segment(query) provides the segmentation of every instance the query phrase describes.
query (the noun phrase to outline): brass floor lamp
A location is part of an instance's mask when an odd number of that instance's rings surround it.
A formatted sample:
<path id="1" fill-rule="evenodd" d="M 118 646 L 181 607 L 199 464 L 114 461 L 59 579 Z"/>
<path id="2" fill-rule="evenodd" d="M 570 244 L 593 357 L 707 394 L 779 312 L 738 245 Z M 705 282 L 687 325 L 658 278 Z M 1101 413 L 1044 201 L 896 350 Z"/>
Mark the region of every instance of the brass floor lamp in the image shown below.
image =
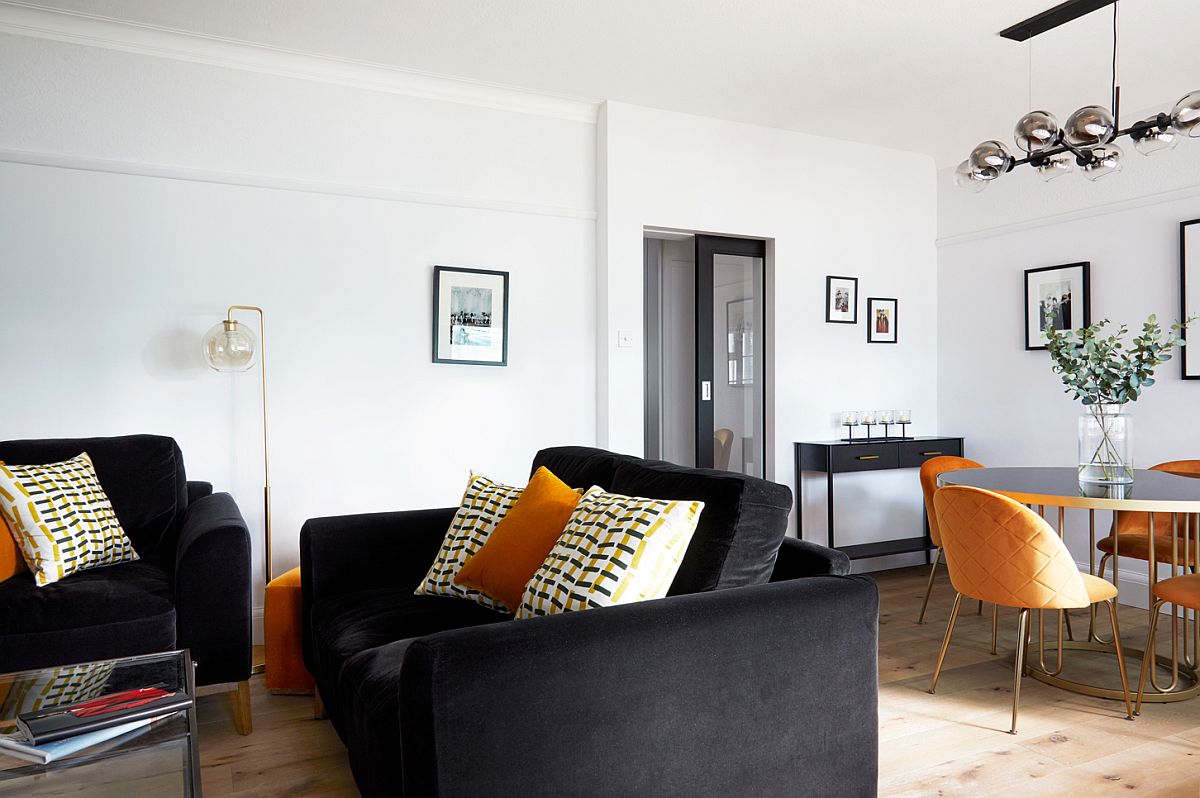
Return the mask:
<path id="1" fill-rule="evenodd" d="M 264 595 L 266 586 L 272 580 L 271 513 L 271 499 L 268 424 L 268 410 L 265 345 L 265 315 L 262 308 L 254 306 L 232 305 L 227 310 L 226 318 L 208 331 L 203 342 L 203 350 L 206 361 L 212 369 L 222 372 L 238 372 L 250 370 L 257 360 L 260 366 L 261 383 L 264 485 L 263 490 L 264 522 L 263 575 Z M 245 311 L 259 314 L 259 336 L 255 336 L 254 331 L 233 318 L 234 311 Z M 252 672 L 261 673 L 265 667 L 261 664 L 255 664 Z"/>

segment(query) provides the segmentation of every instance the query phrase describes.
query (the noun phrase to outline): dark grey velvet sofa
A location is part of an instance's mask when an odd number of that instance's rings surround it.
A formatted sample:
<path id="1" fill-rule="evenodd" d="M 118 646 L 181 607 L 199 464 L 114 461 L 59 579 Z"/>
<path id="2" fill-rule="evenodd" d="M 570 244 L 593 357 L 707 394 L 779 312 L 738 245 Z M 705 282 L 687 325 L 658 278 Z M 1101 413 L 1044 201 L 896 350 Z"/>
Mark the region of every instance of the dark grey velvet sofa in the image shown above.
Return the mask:
<path id="1" fill-rule="evenodd" d="M 67 460 L 87 451 L 92 460 L 100 482 L 140 560 L 79 571 L 55 583 L 39 588 L 27 570 L 0 583 L 0 673 L 188 648 L 196 664 L 196 682 L 202 685 L 238 682 L 250 679 L 252 646 L 249 531 L 231 495 L 212 492 L 212 484 L 187 480 L 181 451 L 173 439 L 149 434 L 102 438 L 0 441 L 0 461 L 12 464 L 43 464 Z"/>
<path id="2" fill-rule="evenodd" d="M 725 472 L 690 469 L 579 446 L 539 451 L 532 467 L 545 465 L 567 483 L 653 498 L 705 500 L 699 527 L 666 599 L 519 621 L 462 599 L 412 595 L 438 549 L 456 508 L 311 519 L 300 532 L 305 655 L 334 727 L 347 745 L 356 782 L 365 796 L 874 796 L 877 776 L 877 590 L 869 578 L 849 575 L 849 561 L 842 553 L 784 536 L 792 492 L 784 486 Z"/>

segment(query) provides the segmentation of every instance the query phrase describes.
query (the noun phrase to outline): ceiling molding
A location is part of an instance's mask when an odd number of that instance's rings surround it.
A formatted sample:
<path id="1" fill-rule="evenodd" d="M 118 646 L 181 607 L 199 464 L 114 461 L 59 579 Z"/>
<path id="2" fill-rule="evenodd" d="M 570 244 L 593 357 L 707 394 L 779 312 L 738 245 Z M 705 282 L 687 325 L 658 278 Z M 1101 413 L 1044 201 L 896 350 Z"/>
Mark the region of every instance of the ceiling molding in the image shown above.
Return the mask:
<path id="1" fill-rule="evenodd" d="M 1200 196 L 1200 185 L 1182 188 L 1096 205 L 1086 208 L 1039 217 L 1035 219 L 965 232 L 936 239 L 936 247 L 942 248 L 1033 229 L 1085 219 Z"/>
<path id="2" fill-rule="evenodd" d="M 438 206 L 595 221 L 598 213 L 591 209 L 525 203 L 464 195 L 425 193 L 378 186 L 339 183 L 275 176 L 232 172 L 122 160 L 107 159 L 0 148 L 0 162 L 93 172 L 307 193 Z"/>
<path id="3" fill-rule="evenodd" d="M 351 60 L 75 12 L 48 9 L 12 0 L 0 0 L 0 32 L 239 70 L 500 110 L 595 124 L 599 102 L 537 93 L 522 89 Z"/>

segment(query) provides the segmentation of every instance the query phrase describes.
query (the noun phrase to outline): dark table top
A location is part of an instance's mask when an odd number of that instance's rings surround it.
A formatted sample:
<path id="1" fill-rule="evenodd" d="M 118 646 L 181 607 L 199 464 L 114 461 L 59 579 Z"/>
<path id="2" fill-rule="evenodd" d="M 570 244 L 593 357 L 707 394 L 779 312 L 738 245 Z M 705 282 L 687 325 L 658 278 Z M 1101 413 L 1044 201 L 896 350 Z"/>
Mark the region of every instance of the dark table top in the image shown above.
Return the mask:
<path id="1" fill-rule="evenodd" d="M 969 469 L 942 473 L 938 479 L 941 486 L 960 485 L 980 488 L 1002 494 L 1022 503 L 1053 506 L 1109 510 L 1130 510 L 1189 513 L 1200 513 L 1200 479 L 1147 470 L 1135 470 L 1133 484 L 1111 486 L 1080 484 L 1076 467 L 1009 467 Z"/>

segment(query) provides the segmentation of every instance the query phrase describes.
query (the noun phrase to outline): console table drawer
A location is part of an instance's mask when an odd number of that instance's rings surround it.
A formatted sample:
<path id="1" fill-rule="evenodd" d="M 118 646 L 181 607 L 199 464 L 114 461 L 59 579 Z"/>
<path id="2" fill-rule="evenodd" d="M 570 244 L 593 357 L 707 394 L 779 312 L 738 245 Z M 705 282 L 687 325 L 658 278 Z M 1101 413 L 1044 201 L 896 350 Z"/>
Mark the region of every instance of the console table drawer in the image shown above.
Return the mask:
<path id="1" fill-rule="evenodd" d="M 940 456 L 962 456 L 962 447 L 959 439 L 946 439 L 942 440 L 908 441 L 898 443 L 899 457 L 899 468 L 920 467 L 925 461 Z"/>
<path id="2" fill-rule="evenodd" d="M 897 444 L 893 442 L 876 444 L 859 444 L 836 447 L 831 451 L 832 471 L 842 472 L 893 469 L 898 467 Z"/>

